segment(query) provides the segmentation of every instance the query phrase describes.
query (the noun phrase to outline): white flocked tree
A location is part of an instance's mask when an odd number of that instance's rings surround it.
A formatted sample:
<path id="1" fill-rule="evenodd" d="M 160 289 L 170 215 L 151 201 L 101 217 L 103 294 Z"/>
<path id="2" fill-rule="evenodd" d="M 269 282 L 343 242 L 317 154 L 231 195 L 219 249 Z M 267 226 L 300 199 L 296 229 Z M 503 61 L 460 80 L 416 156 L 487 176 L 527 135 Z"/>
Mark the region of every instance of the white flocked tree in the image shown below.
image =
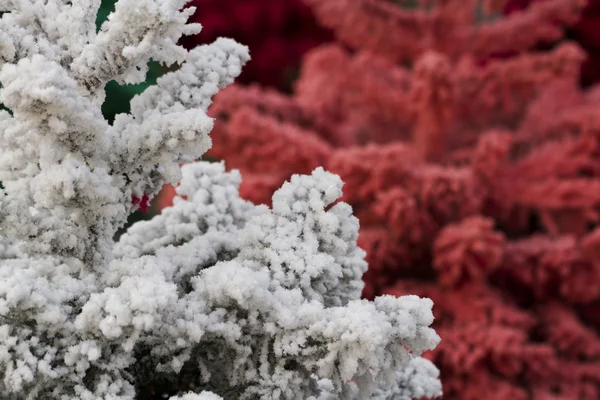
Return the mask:
<path id="1" fill-rule="evenodd" d="M 8 110 L 0 111 L 0 178 L 4 187 L 0 194 L 0 399 L 114 400 L 168 398 L 186 400 L 237 399 L 410 399 L 441 394 L 437 368 L 419 356 L 440 341 L 433 328 L 432 301 L 414 296 L 380 297 L 371 302 L 359 299 L 365 270 L 364 251 L 357 247 L 358 222 L 348 204 L 338 202 L 343 182 L 336 176 L 318 168 L 309 176 L 295 176 L 273 195 L 273 208 L 254 205 L 238 197 L 239 172 L 226 172 L 223 163 L 194 162 L 209 148 L 212 119 L 205 115 L 213 94 L 233 81 L 249 58 L 248 49 L 227 38 L 187 51 L 176 44 L 181 36 L 199 32 L 199 24 L 185 24 L 193 8 L 183 9 L 187 0 L 118 0 L 115 10 L 97 33 L 95 23 L 100 0 L 0 0 L 0 101 Z M 131 101 L 131 114 L 119 114 L 111 126 L 101 115 L 105 84 L 111 80 L 123 83 L 142 83 L 149 59 L 178 67 Z M 155 195 L 164 183 L 180 182 L 173 206 L 152 219 L 135 224 L 115 243 L 113 237 L 137 205 L 132 199 Z"/>

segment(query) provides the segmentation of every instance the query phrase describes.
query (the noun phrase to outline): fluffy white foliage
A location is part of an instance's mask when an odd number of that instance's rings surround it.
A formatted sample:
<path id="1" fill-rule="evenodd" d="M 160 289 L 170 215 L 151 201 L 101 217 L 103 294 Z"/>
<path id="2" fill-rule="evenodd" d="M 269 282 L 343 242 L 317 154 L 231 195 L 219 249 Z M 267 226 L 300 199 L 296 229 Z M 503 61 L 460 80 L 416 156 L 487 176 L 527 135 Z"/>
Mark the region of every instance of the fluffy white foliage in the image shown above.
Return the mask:
<path id="1" fill-rule="evenodd" d="M 211 392 L 208 392 L 204 391 L 199 394 L 196 394 L 192 392 L 186 394 L 182 396 L 171 397 L 171 400 L 222 400 L 222 397 L 219 396 Z"/>
<path id="2" fill-rule="evenodd" d="M 186 0 L 122 0 L 97 34 L 94 23 L 100 0 L 0 0 L 0 57 L 0 101 L 12 111 L 0 111 L 0 178 L 5 188 L 0 197 L 0 397 L 8 399 L 113 400 L 169 398 L 173 400 L 262 399 L 408 399 L 441 394 L 436 368 L 418 356 L 440 340 L 432 329 L 432 301 L 414 296 L 377 298 L 372 302 L 359 299 L 365 270 L 364 251 L 357 247 L 358 223 L 347 203 L 334 204 L 341 195 L 342 180 L 319 168 L 309 176 L 295 176 L 273 195 L 273 207 L 255 206 L 239 197 L 240 174 L 219 163 L 191 163 L 179 169 L 179 163 L 200 157 L 210 146 L 211 119 L 205 114 L 213 95 L 234 80 L 249 57 L 247 48 L 225 38 L 188 52 L 175 44 L 181 35 L 198 32 L 199 26 L 185 23 L 191 9 L 181 11 Z M 183 64 L 133 100 L 131 114 L 117 116 L 112 126 L 102 118 L 103 85 L 113 78 L 121 82 L 140 82 L 149 59 Z M 132 198 L 155 194 L 165 182 L 175 182 L 182 178 L 173 206 L 151 220 L 135 224 L 116 244 L 112 239 L 134 207 Z"/>
<path id="3" fill-rule="evenodd" d="M 370 400 L 406 400 L 437 397 L 442 394 L 441 382 L 439 380 L 439 370 L 429 361 L 420 357 L 414 357 L 406 367 L 397 371 L 396 380 L 395 384 L 387 388 L 377 388 L 369 397 Z M 318 397 L 311 397 L 307 400 L 336 400 L 339 398 L 331 381 L 326 379 L 318 381 L 321 391 Z M 347 398 L 351 400 L 360 400 L 362 398 L 356 386 L 351 389 Z"/>

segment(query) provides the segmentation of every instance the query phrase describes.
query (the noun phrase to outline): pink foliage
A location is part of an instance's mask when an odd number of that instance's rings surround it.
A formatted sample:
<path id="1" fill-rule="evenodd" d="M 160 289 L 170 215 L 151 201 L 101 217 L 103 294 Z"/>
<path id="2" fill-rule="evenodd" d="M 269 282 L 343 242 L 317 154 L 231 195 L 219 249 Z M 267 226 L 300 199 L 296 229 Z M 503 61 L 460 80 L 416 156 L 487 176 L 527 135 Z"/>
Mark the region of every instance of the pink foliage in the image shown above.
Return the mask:
<path id="1" fill-rule="evenodd" d="M 340 41 L 356 49 L 367 50 L 396 62 L 412 62 L 425 51 L 432 50 L 443 53 L 454 60 L 466 54 L 483 59 L 495 54 L 526 51 L 541 41 L 555 41 L 563 36 L 562 28 L 576 23 L 586 2 L 581 0 L 557 0 L 535 1 L 530 6 L 508 18 L 501 18 L 480 25 L 476 8 L 481 6 L 483 13 L 491 16 L 503 10 L 506 2 L 501 0 L 474 0 L 452 1 L 426 0 L 411 1 L 407 0 L 305 0 L 313 9 L 317 17 L 324 25 L 333 29 Z M 421 8 L 401 7 L 393 3 L 421 5 Z"/>
<path id="2" fill-rule="evenodd" d="M 578 46 L 568 41 L 546 51 L 532 51 L 539 42 L 558 42 L 565 27 L 576 23 L 585 2 L 577 0 L 544 0 L 502 18 L 507 1 L 306 0 L 320 21 L 335 32 L 340 42 L 319 46 L 304 56 L 301 75 L 291 96 L 255 86 L 232 86 L 218 95 L 210 112 L 216 119 L 211 157 L 225 159 L 229 168 L 240 169 L 244 178 L 241 191 L 245 198 L 267 205 L 274 190 L 293 173 L 307 173 L 319 165 L 340 175 L 345 182 L 343 200 L 351 204 L 361 223 L 359 245 L 366 250 L 369 263 L 363 295 L 414 293 L 434 299 L 437 326 L 443 341 L 430 356 L 442 370 L 445 400 L 596 400 L 600 398 L 600 88 L 579 89 L 579 72 L 586 56 Z M 473 12 L 483 3 L 483 16 Z M 412 10 L 401 6 L 410 4 L 422 6 Z"/>

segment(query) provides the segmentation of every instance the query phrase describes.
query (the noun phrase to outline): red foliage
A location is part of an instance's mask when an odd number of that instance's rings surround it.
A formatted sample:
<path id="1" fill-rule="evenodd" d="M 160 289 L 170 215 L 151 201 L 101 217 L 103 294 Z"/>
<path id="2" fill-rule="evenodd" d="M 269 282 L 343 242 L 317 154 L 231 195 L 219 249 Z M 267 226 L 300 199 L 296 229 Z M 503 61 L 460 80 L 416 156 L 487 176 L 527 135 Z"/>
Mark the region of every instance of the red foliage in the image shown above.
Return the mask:
<path id="1" fill-rule="evenodd" d="M 135 209 L 138 209 L 144 212 L 147 212 L 150 204 L 150 198 L 148 194 L 144 193 L 141 198 L 136 196 L 132 196 L 132 205 L 133 203 Z"/>
<path id="2" fill-rule="evenodd" d="M 193 0 L 187 5 L 196 7 L 197 11 L 189 20 L 203 24 L 202 32 L 198 35 L 184 38 L 181 44 L 190 49 L 201 43 L 209 43 L 219 37 L 231 37 L 250 47 L 252 59 L 244 68 L 238 82 L 258 82 L 262 84 L 281 88 L 289 84 L 303 54 L 315 46 L 331 39 L 331 33 L 317 24 L 309 8 L 300 0 Z"/>
<path id="3" fill-rule="evenodd" d="M 443 340 L 431 357 L 442 370 L 445 400 L 470 399 L 592 400 L 600 397 L 600 86 L 582 90 L 578 86 L 580 66 L 584 59 L 582 50 L 568 41 L 548 51 L 531 51 L 541 41 L 557 41 L 566 25 L 576 22 L 584 3 L 578 0 L 544 0 L 519 13 L 490 21 L 473 18 L 476 1 L 418 1 L 430 11 L 408 10 L 394 3 L 414 3 L 407 0 L 306 0 L 322 23 L 334 29 L 346 48 L 339 44 L 322 45 L 306 55 L 295 92 L 289 96 L 256 87 L 232 86 L 218 95 L 210 112 L 216 119 L 211 156 L 226 160 L 228 167 L 242 170 L 242 196 L 268 205 L 272 192 L 294 173 L 306 173 L 320 165 L 340 175 L 345 182 L 343 200 L 351 204 L 361 223 L 359 245 L 366 250 L 369 264 L 363 295 L 414 293 L 434 299 L 437 329 Z M 506 1 L 483 1 L 494 17 L 500 16 Z M 500 53 L 511 55 L 501 58 L 491 57 Z"/>
<path id="4" fill-rule="evenodd" d="M 331 32 L 318 24 L 307 4 L 315 0 L 194 0 L 190 4 L 198 9 L 192 20 L 203 23 L 203 30 L 199 35 L 184 38 L 182 42 L 188 48 L 211 41 L 221 36 L 232 37 L 249 46 L 253 59 L 244 69 L 240 82 L 255 82 L 280 88 L 288 86 L 303 55 L 313 47 L 333 39 Z M 342 41 L 348 41 L 362 48 L 356 41 L 371 40 L 373 46 L 388 55 L 395 53 L 411 62 L 415 52 L 422 48 L 441 50 L 447 53 L 465 51 L 465 43 L 469 43 L 469 51 L 479 48 L 478 54 L 502 54 L 515 51 L 518 42 L 522 48 L 529 48 L 536 43 L 546 47 L 564 36 L 560 28 L 564 22 L 570 22 L 574 13 L 564 13 L 564 8 L 550 5 L 543 12 L 535 11 L 510 22 L 513 35 L 508 37 L 506 28 L 499 26 L 490 27 L 484 36 L 472 30 L 468 23 L 470 16 L 465 13 L 453 12 L 454 18 L 449 21 L 447 12 L 430 15 L 424 14 L 419 18 L 406 13 L 385 19 L 386 24 L 381 24 L 381 18 L 369 19 L 363 18 L 347 19 L 347 29 L 340 29 L 338 20 L 329 21 L 324 19 L 325 24 L 335 26 Z M 584 48 L 588 56 L 582 67 L 582 80 L 586 85 L 600 80 L 600 0 L 588 0 L 588 5 L 577 22 L 568 30 L 568 36 Z M 500 9 L 509 14 L 526 9 L 533 3 L 553 2 L 546 0 L 520 0 L 494 1 L 486 0 L 485 4 L 489 10 Z M 351 8 L 361 13 L 360 7 L 379 8 L 376 1 L 370 4 L 363 2 L 350 3 L 331 2 L 331 7 L 348 15 Z M 458 37 L 447 35 L 448 31 L 456 24 L 467 26 Z M 375 29 L 385 40 L 376 41 L 372 35 L 360 35 L 361 30 L 369 31 Z M 444 6 L 467 10 L 463 2 L 446 2 Z M 533 28 L 538 32 L 534 35 L 523 35 L 523 30 L 529 30 Z M 573 1 L 574 10 L 579 7 L 578 1 Z M 398 37 L 404 37 L 399 43 L 394 40 Z M 543 21 L 538 21 L 541 15 L 545 17 Z"/>
<path id="5" fill-rule="evenodd" d="M 588 56 L 582 66 L 582 82 L 587 85 L 597 82 L 600 78 L 600 0 L 588 0 L 588 3 L 578 22 L 569 29 L 568 36 L 579 43 L 586 51 Z M 533 3 L 540 3 L 548 0 L 509 0 L 505 6 L 504 12 L 510 14 L 525 9 Z M 544 46 L 544 43 L 539 44 Z"/>
<path id="6" fill-rule="evenodd" d="M 576 23 L 587 1 L 575 0 L 548 0 L 535 2 L 509 18 L 494 19 L 495 14 L 503 10 L 506 0 L 473 0 L 451 1 L 427 0 L 414 1 L 406 0 L 305 0 L 313 9 L 317 17 L 324 25 L 333 29 L 340 41 L 354 48 L 371 51 L 396 62 L 412 62 L 425 51 L 432 50 L 444 53 L 453 60 L 468 53 L 482 60 L 494 54 L 515 53 L 527 50 L 539 42 L 551 42 L 563 37 L 562 27 Z M 481 7 L 482 12 L 490 17 L 488 23 L 481 24 L 482 18 L 476 10 Z M 421 8 L 408 7 L 412 4 L 421 4 Z"/>

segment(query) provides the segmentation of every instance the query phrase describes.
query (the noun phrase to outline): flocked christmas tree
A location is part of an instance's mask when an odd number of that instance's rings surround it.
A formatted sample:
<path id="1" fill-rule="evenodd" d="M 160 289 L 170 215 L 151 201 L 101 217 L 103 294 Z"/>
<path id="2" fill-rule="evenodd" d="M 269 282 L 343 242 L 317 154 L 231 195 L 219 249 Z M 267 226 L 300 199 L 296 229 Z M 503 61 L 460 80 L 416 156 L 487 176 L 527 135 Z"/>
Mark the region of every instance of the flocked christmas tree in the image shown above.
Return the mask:
<path id="1" fill-rule="evenodd" d="M 364 251 L 356 246 L 358 223 L 347 203 L 332 204 L 342 195 L 340 178 L 317 167 L 311 175 L 294 175 L 273 196 L 273 207 L 256 206 L 238 197 L 239 172 L 225 172 L 223 164 L 192 163 L 179 170 L 179 163 L 200 157 L 212 144 L 208 134 L 214 122 L 205 113 L 213 94 L 234 80 L 249 57 L 246 48 L 226 38 L 188 52 L 175 44 L 181 35 L 198 32 L 199 25 L 185 23 L 192 10 L 180 11 L 186 0 L 120 0 L 98 34 L 94 24 L 100 0 L 2 0 L 0 27 L 0 100 L 10 111 L 0 112 L 0 176 L 5 188 L 0 197 L 0 226 L 2 237 L 0 261 L 0 397 L 4 399 L 148 399 L 152 398 L 209 399 L 226 398 L 319 399 L 406 399 L 437 395 L 441 391 L 436 368 L 418 354 L 434 347 L 440 339 L 432 329 L 432 301 L 412 296 L 359 300 L 365 268 Z M 134 83 L 144 81 L 148 59 L 180 66 L 131 101 L 131 114 L 118 114 L 111 126 L 100 114 L 107 81 Z M 174 206 L 153 219 L 136 224 L 115 244 L 112 237 L 144 196 L 153 196 L 165 182 L 175 183 L 182 176 Z"/>

